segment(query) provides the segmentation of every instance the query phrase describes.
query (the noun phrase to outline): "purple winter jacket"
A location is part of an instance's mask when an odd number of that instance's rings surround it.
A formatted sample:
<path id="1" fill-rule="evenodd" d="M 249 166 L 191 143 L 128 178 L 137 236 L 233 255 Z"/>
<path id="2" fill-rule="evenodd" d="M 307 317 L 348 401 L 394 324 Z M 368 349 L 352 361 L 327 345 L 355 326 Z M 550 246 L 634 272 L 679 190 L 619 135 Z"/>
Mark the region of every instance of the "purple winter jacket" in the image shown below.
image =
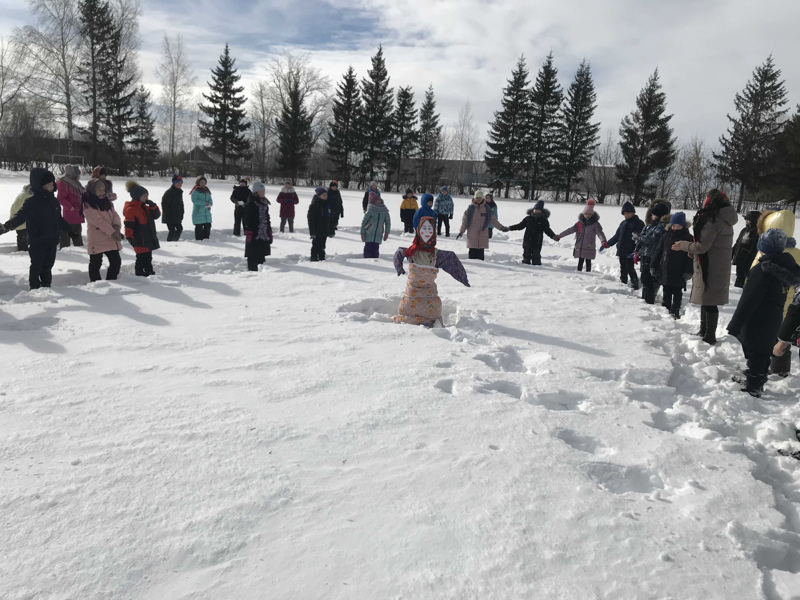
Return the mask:
<path id="1" fill-rule="evenodd" d="M 599 222 L 599 214 L 593 213 L 588 219 L 584 214 L 580 214 L 577 222 L 571 227 L 559 234 L 560 238 L 576 233 L 576 238 L 573 256 L 577 258 L 592 260 L 596 258 L 597 250 L 597 238 L 600 238 L 601 242 L 606 242 L 606 237 Z"/>

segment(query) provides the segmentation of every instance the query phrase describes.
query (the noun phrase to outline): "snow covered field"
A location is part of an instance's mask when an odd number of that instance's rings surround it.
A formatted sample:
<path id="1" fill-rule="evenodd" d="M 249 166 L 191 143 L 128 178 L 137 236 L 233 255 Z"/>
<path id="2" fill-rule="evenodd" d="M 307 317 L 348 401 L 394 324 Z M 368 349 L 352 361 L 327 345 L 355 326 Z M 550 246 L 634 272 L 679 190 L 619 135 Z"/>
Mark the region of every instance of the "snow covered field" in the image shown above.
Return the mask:
<path id="1" fill-rule="evenodd" d="M 594 274 L 576 273 L 571 239 L 545 242 L 542 268 L 520 265 L 522 231 L 495 235 L 485 263 L 465 261 L 472 288 L 463 287 L 443 273 L 438 277 L 447 327 L 432 330 L 390 323 L 406 284 L 392 269 L 391 254 L 412 239 L 393 233 L 377 261 L 360 259 L 361 192 L 345 192 L 345 219 L 324 263 L 310 263 L 305 214 L 312 192 L 302 188 L 296 234 L 276 234 L 273 255 L 259 274 L 246 272 L 242 239 L 233 237 L 229 185 L 212 182 L 215 221 L 211 242 L 194 242 L 190 223 L 179 244 L 164 243 L 154 256 L 156 278 L 133 277 L 133 253 L 126 245 L 120 281 L 88 284 L 86 249 L 60 251 L 52 290 L 27 291 L 27 255 L 15 253 L 13 233 L 0 239 L 0 599 L 300 599 L 429 598 L 800 599 L 800 462 L 777 453 L 798 450 L 800 377 L 771 382 L 761 401 L 742 393 L 729 379 L 744 364 L 739 345 L 727 335 L 711 350 L 694 336 L 700 313 L 691 305 L 679 323 L 620 284 L 614 251 L 602 254 Z M 0 217 L 4 219 L 25 178 L 0 178 Z M 508 226 L 521 220 L 530 204 L 499 201 L 499 220 Z M 556 233 L 573 224 L 581 206 L 551 206 Z M 621 218 L 618 207 L 598 207 L 609 237 Z M 398 195 L 386 194 L 396 232 L 400 229 Z M 466 255 L 464 242 L 440 238 L 440 247 Z M 168 182 L 144 180 L 158 202 Z M 732 314 L 734 304 L 723 309 L 719 334 Z M 456 198 L 458 221 L 469 200 Z M 124 182 L 115 180 L 121 213 Z"/>

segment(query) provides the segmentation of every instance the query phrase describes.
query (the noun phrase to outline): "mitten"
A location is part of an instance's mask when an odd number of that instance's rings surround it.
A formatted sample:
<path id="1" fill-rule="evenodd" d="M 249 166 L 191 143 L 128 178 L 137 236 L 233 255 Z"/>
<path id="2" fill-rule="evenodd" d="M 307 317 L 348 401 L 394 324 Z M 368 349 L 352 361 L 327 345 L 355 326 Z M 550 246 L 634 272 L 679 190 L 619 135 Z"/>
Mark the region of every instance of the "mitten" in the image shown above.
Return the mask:
<path id="1" fill-rule="evenodd" d="M 458 233 L 460 234 L 457 234 L 456 239 L 457 240 L 461 238 L 463 234 L 462 233 Z"/>
<path id="2" fill-rule="evenodd" d="M 606 249 L 610 247 L 607 241 L 603 241 L 602 244 L 603 249 Z"/>
<path id="3" fill-rule="evenodd" d="M 383 241 L 387 241 L 389 236 L 389 235 L 387 232 L 383 237 Z"/>
<path id="4" fill-rule="evenodd" d="M 555 241 L 559 241 L 561 240 L 561 236 L 560 235 L 556 235 L 554 239 Z"/>
<path id="5" fill-rule="evenodd" d="M 640 262 L 640 258 L 638 254 L 639 253 L 634 253 L 633 260 L 634 260 L 634 264 L 638 264 Z"/>
<path id="6" fill-rule="evenodd" d="M 454 217 L 453 213 L 452 215 L 451 213 L 448 217 L 449 219 L 453 219 Z"/>
<path id="7" fill-rule="evenodd" d="M 0 235 L 7 233 L 9 231 L 7 227 L 3 224 L 0 224 Z"/>
<path id="8" fill-rule="evenodd" d="M 114 231 L 111 235 L 111 239 L 116 242 L 121 242 L 121 238 L 122 239 L 120 234 L 118 231 Z"/>
<path id="9" fill-rule="evenodd" d="M 506 232 L 510 231 L 509 227 L 506 226 L 501 229 L 502 232 Z"/>
<path id="10" fill-rule="evenodd" d="M 252 231 L 246 231 L 245 234 L 246 243 L 250 243 L 252 241 L 253 233 Z"/>
<path id="11" fill-rule="evenodd" d="M 268 233 L 268 239 L 271 245 L 273 242 L 273 233 L 271 229 Z"/>
<path id="12" fill-rule="evenodd" d="M 240 206 L 244 206 L 244 202 L 242 201 L 237 201 L 237 205 Z"/>

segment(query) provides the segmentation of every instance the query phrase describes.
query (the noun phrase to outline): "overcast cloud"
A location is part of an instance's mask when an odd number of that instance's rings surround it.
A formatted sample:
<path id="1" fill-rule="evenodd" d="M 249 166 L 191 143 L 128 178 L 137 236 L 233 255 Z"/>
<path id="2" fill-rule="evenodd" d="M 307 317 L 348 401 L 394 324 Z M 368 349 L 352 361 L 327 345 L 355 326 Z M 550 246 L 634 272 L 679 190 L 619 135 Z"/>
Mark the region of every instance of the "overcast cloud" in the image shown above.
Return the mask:
<path id="1" fill-rule="evenodd" d="M 617 131 L 621 118 L 633 108 L 635 97 L 655 68 L 659 68 L 676 132 L 683 141 L 696 133 L 713 144 L 728 125 L 724 114 L 733 110 L 733 95 L 742 88 L 756 66 L 772 53 L 785 78 L 792 109 L 800 100 L 800 39 L 795 32 L 800 19 L 800 3 L 796 0 L 478 0 L 272 0 L 243 1 L 180 0 L 169 2 L 143 1 L 141 65 L 145 83 L 156 90 L 155 69 L 164 32 L 183 34 L 200 82 L 204 83 L 227 41 L 248 86 L 266 75 L 265 65 L 271 56 L 285 49 L 306 53 L 335 83 L 350 63 L 363 76 L 378 45 L 383 43 L 393 87 L 413 85 L 418 100 L 429 84 L 433 84 L 445 124 L 454 121 L 463 102 L 470 98 L 482 132 L 499 106 L 501 91 L 520 54 L 525 54 L 533 77 L 547 54 L 552 49 L 563 87 L 567 86 L 584 56 L 592 63 L 598 95 L 598 119 L 606 130 Z M 0 0 L 0 35 L 6 36 L 28 19 L 25 0 Z"/>

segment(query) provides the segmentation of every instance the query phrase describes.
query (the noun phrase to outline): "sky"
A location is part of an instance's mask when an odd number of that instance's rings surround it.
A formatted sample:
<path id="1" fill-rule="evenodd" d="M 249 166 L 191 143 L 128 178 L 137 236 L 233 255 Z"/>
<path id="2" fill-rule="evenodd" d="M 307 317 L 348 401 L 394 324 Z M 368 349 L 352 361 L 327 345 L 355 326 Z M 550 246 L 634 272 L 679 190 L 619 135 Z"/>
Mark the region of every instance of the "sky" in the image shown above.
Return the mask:
<path id="1" fill-rule="evenodd" d="M 521 54 L 526 57 L 532 80 L 549 51 L 553 52 L 562 87 L 567 88 L 582 58 L 591 62 L 598 96 L 597 119 L 605 132 L 617 132 L 621 118 L 633 109 L 637 94 L 658 67 L 675 131 L 682 143 L 697 135 L 713 146 L 727 127 L 726 113 L 732 112 L 734 95 L 743 88 L 755 68 L 771 53 L 784 76 L 792 111 L 800 100 L 800 39 L 795 28 L 800 19 L 800 2 L 794 0 L 424 0 L 184 0 L 164 1 L 142 0 L 140 64 L 144 83 L 157 92 L 156 68 L 164 34 L 182 34 L 202 87 L 227 41 L 247 87 L 266 77 L 269 59 L 286 51 L 305 54 L 335 84 L 350 64 L 364 77 L 378 45 L 383 45 L 392 87 L 412 86 L 419 102 L 429 84 L 434 87 L 443 124 L 454 123 L 464 102 L 470 100 L 480 131 L 484 136 L 511 72 Z M 0 0 L 0 37 L 30 21 L 26 0 Z"/>

